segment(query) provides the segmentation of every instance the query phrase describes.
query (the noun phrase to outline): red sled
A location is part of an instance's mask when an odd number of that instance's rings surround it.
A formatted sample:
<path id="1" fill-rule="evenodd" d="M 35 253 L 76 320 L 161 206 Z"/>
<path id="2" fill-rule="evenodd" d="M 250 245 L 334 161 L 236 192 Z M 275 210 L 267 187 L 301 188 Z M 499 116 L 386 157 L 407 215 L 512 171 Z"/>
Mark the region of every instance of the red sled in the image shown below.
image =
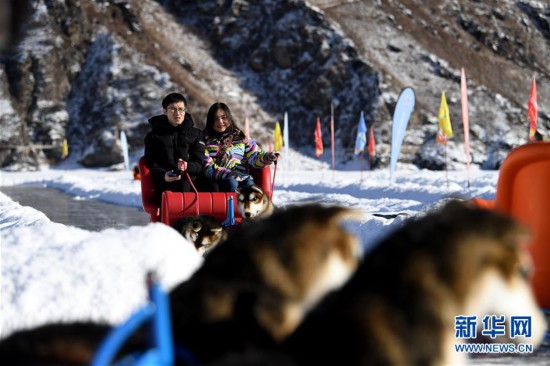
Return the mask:
<path id="1" fill-rule="evenodd" d="M 229 198 L 232 197 L 235 203 L 234 208 L 234 216 L 237 223 L 241 222 L 242 216 L 238 208 L 236 193 L 232 192 L 175 192 L 167 191 L 160 193 L 155 187 L 152 175 L 144 157 L 141 157 L 139 161 L 139 170 L 141 179 L 142 203 L 145 212 L 149 214 L 151 218 L 151 222 L 161 222 L 171 226 L 176 221 L 184 217 L 198 215 L 209 215 L 221 222 L 226 219 L 227 215 Z M 271 177 L 271 168 L 268 166 L 262 169 L 250 169 L 250 173 L 254 179 L 256 185 L 262 188 L 265 193 L 270 197 L 272 196 Z"/>

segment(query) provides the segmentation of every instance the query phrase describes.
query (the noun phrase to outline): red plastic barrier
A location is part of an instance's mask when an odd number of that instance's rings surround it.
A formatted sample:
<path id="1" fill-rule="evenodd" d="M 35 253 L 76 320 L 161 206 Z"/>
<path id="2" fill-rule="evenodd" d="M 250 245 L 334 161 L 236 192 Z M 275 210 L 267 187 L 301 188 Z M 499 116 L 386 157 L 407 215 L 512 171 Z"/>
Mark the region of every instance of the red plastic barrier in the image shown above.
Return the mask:
<path id="1" fill-rule="evenodd" d="M 151 215 L 151 222 L 156 222 L 160 221 L 168 225 L 172 224 L 177 220 L 186 216 L 207 214 L 212 216 L 219 221 L 225 220 L 227 212 L 228 199 L 231 195 L 234 200 L 235 218 L 238 223 L 243 219 L 238 209 L 235 193 L 217 192 L 199 192 L 198 195 L 194 192 L 173 192 L 167 191 L 160 194 L 155 188 L 153 178 L 143 156 L 140 161 L 139 160 L 139 166 L 141 178 L 142 194 L 142 204 L 145 211 Z M 251 169 L 251 175 L 253 176 L 255 183 L 263 189 L 270 198 L 272 194 L 271 179 L 271 171 L 269 166 L 263 169 Z"/>
<path id="2" fill-rule="evenodd" d="M 500 212 L 508 214 L 530 229 L 533 235 L 529 248 L 534 262 L 534 273 L 532 279 L 532 283 L 539 306 L 550 309 L 550 142 L 537 142 L 523 145 L 511 151 L 501 166 L 495 196 L 495 209 Z"/>

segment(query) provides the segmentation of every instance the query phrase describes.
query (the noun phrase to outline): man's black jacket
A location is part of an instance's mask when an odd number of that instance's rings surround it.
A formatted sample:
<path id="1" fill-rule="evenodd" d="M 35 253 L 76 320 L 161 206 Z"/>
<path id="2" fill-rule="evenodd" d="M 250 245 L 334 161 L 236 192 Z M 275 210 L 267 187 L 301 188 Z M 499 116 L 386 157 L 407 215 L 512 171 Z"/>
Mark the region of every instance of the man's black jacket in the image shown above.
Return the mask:
<path id="1" fill-rule="evenodd" d="M 193 120 L 190 114 L 186 113 L 185 118 L 181 125 L 175 127 L 170 124 L 166 115 L 158 115 L 149 119 L 149 122 L 152 126 L 152 131 L 147 134 L 145 138 L 145 158 L 156 182 L 160 183 L 162 187 L 165 186 L 164 176 L 166 171 L 177 170 L 178 159 L 182 159 L 187 162 L 187 172 L 193 179 L 202 172 L 205 156 L 205 147 L 202 141 L 202 131 L 194 126 Z"/>

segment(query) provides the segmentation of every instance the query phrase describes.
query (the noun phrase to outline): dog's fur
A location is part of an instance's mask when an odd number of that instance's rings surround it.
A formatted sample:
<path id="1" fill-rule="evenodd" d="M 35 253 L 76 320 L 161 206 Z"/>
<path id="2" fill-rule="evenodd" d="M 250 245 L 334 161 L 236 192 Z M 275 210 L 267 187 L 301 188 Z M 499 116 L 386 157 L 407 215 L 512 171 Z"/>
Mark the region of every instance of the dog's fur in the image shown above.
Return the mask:
<path id="1" fill-rule="evenodd" d="M 272 201 L 262 189 L 262 188 L 256 185 L 241 187 L 237 188 L 237 205 L 244 221 L 249 221 L 256 219 L 265 218 L 273 214 L 275 207 Z"/>
<path id="2" fill-rule="evenodd" d="M 368 254 L 352 278 L 338 291 L 326 297 L 308 316 L 284 346 L 301 365 L 322 364 L 365 365 L 432 365 L 465 364 L 464 355 L 454 351 L 454 345 L 461 342 L 455 336 L 455 315 L 476 315 L 479 327 L 485 315 L 505 315 L 508 322 L 511 316 L 532 316 L 533 338 L 501 339 L 497 342 L 517 342 L 539 344 L 544 334 L 545 320 L 535 301 L 525 273 L 529 266 L 529 258 L 524 244 L 528 238 L 526 232 L 512 220 L 491 211 L 470 208 L 456 201 L 448 204 L 439 212 L 410 221 L 383 241 Z"/>
<path id="3" fill-rule="evenodd" d="M 324 207 L 320 205 L 308 205 L 275 212 L 269 217 L 238 231 L 206 257 L 202 266 L 188 281 L 176 287 L 170 294 L 174 336 L 176 343 L 188 347 L 204 362 L 217 358 L 228 352 L 240 352 L 251 344 L 275 345 L 289 335 L 301 321 L 305 313 L 327 293 L 343 284 L 357 267 L 360 250 L 358 239 L 341 227 L 341 221 L 352 211 L 341 207 Z"/>
<path id="4" fill-rule="evenodd" d="M 110 326 L 91 323 L 70 323 L 68 324 L 50 324 L 27 330 L 22 330 L 14 333 L 0 342 L 0 359 L 3 365 L 18 366 L 57 366 L 61 365 L 86 366 L 90 364 L 100 343 L 110 330 Z"/>
<path id="5" fill-rule="evenodd" d="M 175 229 L 185 238 L 194 245 L 199 254 L 205 256 L 219 243 L 227 239 L 227 233 L 219 222 L 209 215 L 201 215 L 197 216 L 189 216 L 178 220 L 171 226 Z"/>
<path id="6" fill-rule="evenodd" d="M 203 265 L 189 280 L 176 287 L 170 294 L 170 298 L 173 338 L 178 349 L 187 348 L 203 362 L 218 360 L 223 356 L 229 356 L 229 360 L 241 359 L 260 360 L 261 364 L 292 364 L 286 355 L 273 348 L 267 362 L 265 346 L 274 347 L 295 329 L 305 313 L 327 293 L 346 281 L 358 265 L 359 243 L 356 237 L 342 228 L 340 224 L 351 211 L 341 207 L 323 207 L 319 205 L 310 205 L 286 210 L 239 231 L 205 257 Z M 0 342 L 0 359 L 16 366 L 88 365 L 101 342 L 110 330 L 109 326 L 90 323 L 54 324 L 15 333 Z M 119 355 L 144 349 L 148 333 L 142 328 L 132 336 Z M 258 344 L 262 345 L 260 353 L 256 353 Z"/>
<path id="7" fill-rule="evenodd" d="M 508 321 L 512 315 L 532 316 L 533 338 L 517 337 L 513 342 L 539 344 L 545 331 L 545 319 L 535 302 L 526 276 L 530 263 L 528 254 L 522 243 L 527 239 L 526 232 L 512 220 L 494 213 L 451 202 L 439 212 L 406 222 L 402 228 L 391 234 L 369 253 L 348 282 L 338 290 L 357 266 L 358 241 L 338 224 L 349 211 L 343 208 L 313 205 L 281 211 L 237 233 L 205 258 L 204 264 L 190 280 L 176 287 L 170 294 L 174 340 L 177 347 L 187 347 L 202 363 L 225 364 L 271 364 L 300 365 L 323 364 L 363 365 L 376 364 L 399 365 L 436 365 L 465 363 L 463 355 L 455 353 L 453 345 L 461 341 L 455 337 L 455 315 L 476 315 L 479 326 L 484 315 L 505 315 Z M 8 365 L 87 365 L 110 327 L 95 324 L 56 324 L 18 332 L 0 341 L 0 359 Z M 132 338 L 124 351 L 143 349 L 143 331 Z"/>

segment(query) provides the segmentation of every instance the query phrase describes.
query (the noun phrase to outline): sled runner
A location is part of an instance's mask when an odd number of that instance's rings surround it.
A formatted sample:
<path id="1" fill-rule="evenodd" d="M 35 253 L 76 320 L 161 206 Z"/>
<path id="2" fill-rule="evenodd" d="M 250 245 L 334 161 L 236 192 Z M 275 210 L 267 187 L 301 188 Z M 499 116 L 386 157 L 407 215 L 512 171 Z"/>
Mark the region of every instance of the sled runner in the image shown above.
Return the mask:
<path id="1" fill-rule="evenodd" d="M 524 225 L 534 234 L 528 247 L 534 262 L 534 272 L 532 278 L 532 284 L 539 306 L 550 310 L 550 142 L 536 142 L 523 145 L 511 151 L 502 164 L 499 174 L 494 201 L 475 198 L 470 201 L 478 206 L 492 209 L 511 216 Z"/>
<path id="2" fill-rule="evenodd" d="M 144 209 L 151 217 L 151 222 L 162 222 L 168 225 L 172 225 L 177 220 L 187 216 L 196 215 L 209 215 L 221 222 L 227 218 L 228 204 L 228 200 L 231 196 L 236 202 L 236 193 L 232 192 L 174 192 L 166 191 L 161 194 L 155 187 L 152 175 L 143 156 L 139 161 L 139 168 L 141 180 L 142 198 L 142 204 Z M 270 198 L 272 194 L 271 179 L 271 168 L 268 166 L 263 169 L 250 169 L 251 173 L 256 185 L 260 186 Z M 237 207 L 235 207 L 234 218 L 237 223 L 241 222 L 242 216 Z M 184 174 L 181 179 L 187 179 Z"/>

